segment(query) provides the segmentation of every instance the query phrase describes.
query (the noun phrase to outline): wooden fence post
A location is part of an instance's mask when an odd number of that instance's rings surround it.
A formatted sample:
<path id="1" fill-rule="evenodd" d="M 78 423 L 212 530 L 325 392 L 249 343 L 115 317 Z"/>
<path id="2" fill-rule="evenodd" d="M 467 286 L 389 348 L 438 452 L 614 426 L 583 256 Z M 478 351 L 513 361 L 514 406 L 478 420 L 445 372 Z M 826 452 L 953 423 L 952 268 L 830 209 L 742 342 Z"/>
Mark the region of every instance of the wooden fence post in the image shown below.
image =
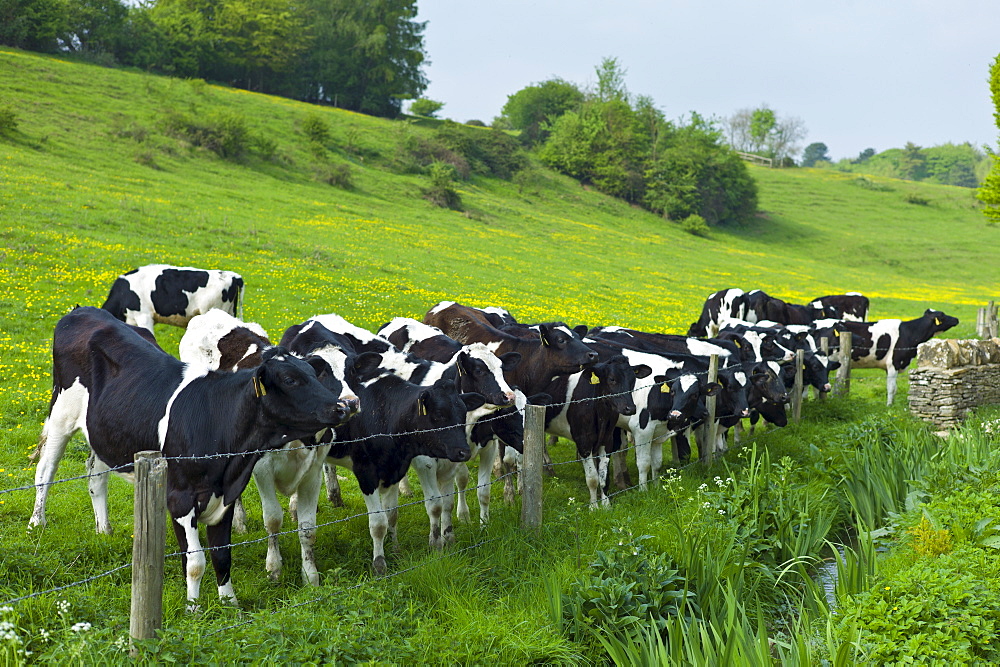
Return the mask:
<path id="1" fill-rule="evenodd" d="M 986 334 L 987 328 L 987 312 L 985 308 L 979 308 L 977 311 L 976 334 L 977 338 L 984 339 L 988 336 Z"/>
<path id="2" fill-rule="evenodd" d="M 989 301 L 986 321 L 987 323 L 987 338 L 994 338 L 998 336 L 998 319 L 997 308 L 994 300 Z"/>
<path id="3" fill-rule="evenodd" d="M 834 388 L 835 395 L 849 395 L 850 389 L 850 377 L 852 350 L 852 332 L 847 331 L 840 333 L 840 361 L 841 365 L 837 370 Z"/>
<path id="4" fill-rule="evenodd" d="M 542 475 L 544 442 L 545 406 L 527 404 L 525 410 L 524 419 L 523 457 L 520 478 L 522 486 L 521 497 L 522 501 L 521 516 L 522 527 L 539 528 L 542 523 Z"/>
<path id="5" fill-rule="evenodd" d="M 823 355 L 829 360 L 829 341 L 828 337 L 821 337 L 820 342 L 820 349 Z M 819 400 L 825 400 L 827 396 L 827 392 L 817 391 L 816 390 L 816 394 Z"/>
<path id="6" fill-rule="evenodd" d="M 793 422 L 800 422 L 804 390 L 803 383 L 804 349 L 797 349 L 795 352 L 795 375 L 792 402 Z"/>
<path id="7" fill-rule="evenodd" d="M 134 477 L 135 484 L 134 503 L 134 522 L 130 630 L 130 652 L 134 657 L 138 653 L 134 641 L 153 638 L 162 625 L 162 601 L 166 532 L 166 482 L 167 462 L 158 451 L 143 451 L 135 454 Z"/>
<path id="8" fill-rule="evenodd" d="M 715 395 L 706 396 L 706 404 L 707 414 L 705 423 L 703 427 L 703 451 L 699 451 L 702 463 L 706 466 L 710 466 L 714 458 L 717 436 L 716 421 L 716 407 L 717 399 Z M 712 383 L 716 382 L 718 378 L 718 355 L 712 354 L 709 360 L 707 382 Z"/>

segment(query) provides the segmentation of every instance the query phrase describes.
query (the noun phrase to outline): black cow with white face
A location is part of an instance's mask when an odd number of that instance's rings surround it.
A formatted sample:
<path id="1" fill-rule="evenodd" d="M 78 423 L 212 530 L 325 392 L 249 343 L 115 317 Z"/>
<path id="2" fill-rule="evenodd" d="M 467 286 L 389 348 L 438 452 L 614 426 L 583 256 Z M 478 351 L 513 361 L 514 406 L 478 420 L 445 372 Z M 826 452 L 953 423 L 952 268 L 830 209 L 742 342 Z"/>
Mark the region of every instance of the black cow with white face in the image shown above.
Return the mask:
<path id="1" fill-rule="evenodd" d="M 123 322 L 153 331 L 154 322 L 185 327 L 191 318 L 216 307 L 242 320 L 243 279 L 238 273 L 222 270 L 210 270 L 157 264 L 140 267 L 118 277 L 113 284 L 107 299 L 102 307 Z"/>
<path id="2" fill-rule="evenodd" d="M 897 374 L 907 367 L 917 353 L 917 345 L 929 340 L 936 334 L 958 325 L 959 319 L 937 310 L 927 309 L 921 317 L 912 320 L 886 319 L 873 322 L 845 322 L 846 330 L 852 332 L 851 368 L 881 368 L 887 372 L 887 405 L 892 405 L 896 389 Z"/>
<path id="3" fill-rule="evenodd" d="M 48 417 L 43 428 L 39 461 L 36 473 L 36 503 L 29 525 L 44 525 L 47 491 L 71 434 L 82 429 L 93 451 L 90 490 L 99 532 L 111 532 L 107 511 L 107 475 L 97 474 L 112 469 L 129 476 L 136 452 L 159 449 L 170 461 L 167 476 L 167 502 L 187 578 L 187 598 L 192 605 L 197 601 L 206 560 L 198 536 L 198 523 L 205 523 L 220 597 L 235 603 L 229 550 L 234 503 L 246 486 L 255 463 L 264 452 L 340 424 L 349 417 L 352 409 L 322 384 L 317 376 L 328 369 L 319 359 L 312 363 L 291 356 L 282 347 L 268 350 L 257 368 L 232 372 L 211 371 L 202 366 L 189 366 L 170 356 L 103 309 L 77 307 L 56 324 L 53 345 L 53 393 Z"/>

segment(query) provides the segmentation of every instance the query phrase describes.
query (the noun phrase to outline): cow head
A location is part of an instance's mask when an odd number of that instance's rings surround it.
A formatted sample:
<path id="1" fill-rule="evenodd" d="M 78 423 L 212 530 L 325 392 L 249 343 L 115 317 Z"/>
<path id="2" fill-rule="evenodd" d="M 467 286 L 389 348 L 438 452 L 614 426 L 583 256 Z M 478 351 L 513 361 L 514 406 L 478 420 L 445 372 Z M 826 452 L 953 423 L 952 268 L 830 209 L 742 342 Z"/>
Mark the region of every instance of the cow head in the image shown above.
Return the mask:
<path id="1" fill-rule="evenodd" d="M 514 402 L 514 392 L 505 379 L 504 372 L 512 369 L 519 363 L 521 356 L 516 352 L 510 352 L 499 358 L 482 343 L 475 343 L 463 349 L 456 357 L 456 368 L 460 387 L 463 391 L 483 394 L 488 404 L 500 407 L 511 406 Z"/>
<path id="2" fill-rule="evenodd" d="M 581 381 L 586 381 L 597 386 L 597 394 L 612 409 L 619 414 L 630 416 L 636 414 L 636 408 L 632 395 L 636 379 L 646 377 L 651 373 L 651 369 L 645 365 L 631 366 L 625 356 L 617 355 L 606 361 L 595 364 L 582 374 Z"/>
<path id="3" fill-rule="evenodd" d="M 722 389 L 719 393 L 716 415 L 720 423 L 726 427 L 734 426 L 741 419 L 749 416 L 749 410 L 747 392 L 749 385 L 749 376 L 739 365 L 728 368 L 720 369 L 718 373 L 718 381 Z"/>
<path id="4" fill-rule="evenodd" d="M 338 426 L 346 421 L 354 412 L 351 405 L 342 400 L 319 381 L 318 374 L 328 372 L 329 366 L 321 358 L 313 357 L 304 360 L 293 356 L 281 347 L 268 348 L 263 354 L 261 365 L 248 372 L 253 392 L 264 412 L 275 424 L 285 430 L 288 441 L 312 435 L 325 428 Z"/>
<path id="5" fill-rule="evenodd" d="M 578 334 L 568 328 L 565 324 L 558 322 L 538 324 L 537 327 L 542 346 L 549 351 L 549 357 L 552 361 L 554 374 L 558 375 L 575 373 L 597 361 L 598 353 L 585 345 Z"/>
<path id="6" fill-rule="evenodd" d="M 933 332 L 937 333 L 945 331 L 957 325 L 959 322 L 958 318 L 947 315 L 941 311 L 929 309 L 925 312 L 923 317 L 932 320 L 933 324 Z"/>
<path id="7" fill-rule="evenodd" d="M 464 428 L 466 421 L 466 413 L 483 406 L 487 400 L 479 393 L 458 393 L 455 383 L 447 379 L 441 379 L 431 386 L 420 390 L 412 407 L 416 414 L 411 423 L 416 433 L 413 438 L 421 445 L 421 453 L 436 458 L 445 458 L 454 462 L 467 461 L 471 455 Z"/>

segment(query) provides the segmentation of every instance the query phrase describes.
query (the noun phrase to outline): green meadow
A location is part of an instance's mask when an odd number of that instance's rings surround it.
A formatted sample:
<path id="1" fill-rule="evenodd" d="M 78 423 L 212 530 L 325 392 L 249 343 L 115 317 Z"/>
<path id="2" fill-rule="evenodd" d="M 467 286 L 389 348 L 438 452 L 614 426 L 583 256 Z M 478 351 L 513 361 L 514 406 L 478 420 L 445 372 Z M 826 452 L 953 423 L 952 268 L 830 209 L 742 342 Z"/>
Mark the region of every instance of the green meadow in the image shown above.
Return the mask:
<path id="1" fill-rule="evenodd" d="M 0 138 L 0 491 L 33 484 L 32 452 L 49 405 L 52 328 L 73 305 L 101 305 L 115 276 L 139 265 L 161 263 L 239 271 L 247 283 L 244 315 L 278 339 L 285 328 L 318 313 L 335 313 L 372 330 L 398 315 L 419 318 L 439 300 L 506 307 L 522 321 L 562 320 L 572 325 L 621 325 L 683 334 L 710 292 L 727 287 L 759 288 L 794 303 L 845 291 L 861 291 L 872 299 L 871 318 L 913 318 L 934 307 L 961 318 L 949 337 L 973 337 L 976 309 L 997 296 L 998 228 L 987 225 L 971 190 L 821 170 L 749 168 L 759 187 L 760 215 L 751 225 L 713 229 L 705 239 L 535 164 L 510 181 L 475 176 L 457 184 L 464 211 L 440 209 L 423 198 L 430 178 L 407 165 L 404 145 L 434 131 L 434 124 L 386 120 L 208 84 L 104 68 L 4 48 L 0 52 L 0 102 L 16 112 L 18 129 Z M 757 552 L 725 552 L 745 543 L 746 528 L 699 511 L 706 501 L 721 511 L 742 497 L 720 492 L 706 500 L 701 484 L 785 472 L 803 514 L 827 512 L 812 544 L 780 553 L 801 560 L 796 580 L 771 553 L 729 593 L 748 601 L 748 635 L 755 636 L 758 610 L 770 634 L 793 648 L 797 632 L 811 636 L 798 610 L 823 543 L 856 532 L 855 509 L 838 480 L 848 477 L 857 443 L 890 431 L 915 447 L 933 436 L 905 414 L 905 377 L 893 408 L 884 408 L 884 373 L 859 372 L 850 397 L 806 404 L 804 423 L 759 435 L 708 471 L 696 466 L 644 493 L 623 493 L 607 513 L 580 510 L 586 490 L 579 464 L 562 464 L 546 483 L 546 527 L 536 536 L 518 530 L 516 506 L 505 506 L 494 488 L 494 520 L 487 528 L 460 524 L 458 545 L 444 555 L 427 553 L 427 520 L 417 494 L 401 512 L 399 550 L 390 559 L 391 578 L 371 582 L 368 525 L 352 478 L 344 483 L 348 508 L 320 507 L 318 546 L 323 587 L 302 588 L 296 535 L 282 536 L 285 567 L 280 583 L 270 583 L 264 571 L 264 533 L 252 483 L 246 496 L 252 520 L 247 545 L 234 548 L 234 580 L 242 611 L 217 606 L 210 572 L 202 587 L 203 615 L 185 615 L 179 559 L 168 558 L 163 639 L 145 647 L 145 661 L 460 663 L 607 662 L 610 649 L 579 626 L 559 627 L 551 605 L 600 551 L 621 540 L 617 529 L 649 535 L 660 553 L 670 553 L 707 608 L 723 609 L 727 593 L 709 581 L 731 580 L 726 564 L 758 559 Z M 111 483 L 113 537 L 94 535 L 85 479 L 56 485 L 50 493 L 47 528 L 27 533 L 33 491 L 0 492 L 0 603 L 100 575 L 131 560 L 131 487 L 119 479 Z M 128 568 L 92 582 L 15 603 L 8 614 L 36 659 L 82 663 L 127 661 Z M 225 159 L 168 129 L 177 118 L 244 122 L 252 149 L 238 159 Z M 88 448 L 79 434 L 72 441 L 56 478 L 81 475 Z M 305 121 L 319 115 L 331 130 L 320 148 L 303 131 Z M 156 334 L 163 348 L 175 354 L 182 330 L 158 325 Z M 836 657 L 836 643 L 820 641 L 808 656 Z M 562 462 L 576 457 L 565 441 L 553 453 Z M 0 645 L 0 664 L 17 664 L 20 659 Z M 350 175 L 340 186 L 329 184 L 331 173 Z"/>

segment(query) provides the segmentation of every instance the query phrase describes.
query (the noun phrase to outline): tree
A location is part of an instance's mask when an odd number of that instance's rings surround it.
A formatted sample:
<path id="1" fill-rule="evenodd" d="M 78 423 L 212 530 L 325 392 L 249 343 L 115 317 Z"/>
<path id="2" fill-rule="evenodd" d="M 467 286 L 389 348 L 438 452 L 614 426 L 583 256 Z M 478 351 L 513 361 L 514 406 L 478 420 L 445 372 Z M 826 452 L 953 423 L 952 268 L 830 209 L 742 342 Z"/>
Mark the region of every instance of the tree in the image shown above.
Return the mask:
<path id="1" fill-rule="evenodd" d="M 726 132 L 729 144 L 735 150 L 764 155 L 780 163 L 798 151 L 798 142 L 806 136 L 806 130 L 803 122 L 796 118 L 779 118 L 775 112 L 766 105 L 762 105 L 756 109 L 742 109 L 733 114 L 725 123 Z"/>
<path id="2" fill-rule="evenodd" d="M 985 205 L 984 213 L 991 224 L 1000 223 L 1000 159 L 993 153 L 993 164 L 986 178 L 977 192 L 977 198 Z M 994 60 L 991 67 L 989 79 L 991 95 L 994 106 L 994 123 L 1000 130 L 1000 54 Z"/>
<path id="3" fill-rule="evenodd" d="M 921 180 L 926 175 L 926 157 L 923 155 L 921 147 L 908 141 L 898 159 L 897 166 L 898 173 L 900 178 L 908 180 Z"/>
<path id="4" fill-rule="evenodd" d="M 856 160 L 852 161 L 852 164 L 862 164 L 866 162 L 870 159 L 876 154 L 875 149 L 871 148 L 867 148 L 861 152 Z"/>
<path id="5" fill-rule="evenodd" d="M 424 98 L 420 98 L 413 101 L 410 105 L 409 110 L 410 114 L 420 116 L 431 117 L 435 117 L 436 113 L 444 106 L 444 103 Z"/>
<path id="6" fill-rule="evenodd" d="M 58 47 L 58 37 L 64 33 L 67 25 L 67 16 L 64 3 L 60 0 L 0 0 L 0 44 L 28 50 L 44 52 L 55 52 Z"/>
<path id="7" fill-rule="evenodd" d="M 815 142 L 806 147 L 803 153 L 801 164 L 804 167 L 813 167 L 816 163 L 821 161 L 830 162 L 830 158 L 827 153 L 828 149 L 825 143 L 819 142 Z"/>
<path id="8" fill-rule="evenodd" d="M 549 136 L 549 125 L 566 112 L 579 108 L 584 99 L 584 94 L 576 85 L 559 78 L 556 78 L 528 86 L 508 97 L 495 126 L 502 127 L 507 124 L 511 129 L 521 130 L 521 140 L 529 146 L 544 142 Z"/>
<path id="9" fill-rule="evenodd" d="M 62 49 L 79 53 L 121 55 L 125 44 L 125 25 L 130 10 L 121 0 L 68 0 L 65 4 L 67 19 L 64 31 L 58 36 Z"/>
<path id="10" fill-rule="evenodd" d="M 315 38 L 311 47 L 296 67 L 299 77 L 287 87 L 292 89 L 285 94 L 308 101 L 324 103 L 369 114 L 392 117 L 399 115 L 403 100 L 418 98 L 426 88 L 427 82 L 422 70 L 425 59 L 423 33 L 426 23 L 414 21 L 417 14 L 416 0 L 304 0 L 303 4 Z"/>

